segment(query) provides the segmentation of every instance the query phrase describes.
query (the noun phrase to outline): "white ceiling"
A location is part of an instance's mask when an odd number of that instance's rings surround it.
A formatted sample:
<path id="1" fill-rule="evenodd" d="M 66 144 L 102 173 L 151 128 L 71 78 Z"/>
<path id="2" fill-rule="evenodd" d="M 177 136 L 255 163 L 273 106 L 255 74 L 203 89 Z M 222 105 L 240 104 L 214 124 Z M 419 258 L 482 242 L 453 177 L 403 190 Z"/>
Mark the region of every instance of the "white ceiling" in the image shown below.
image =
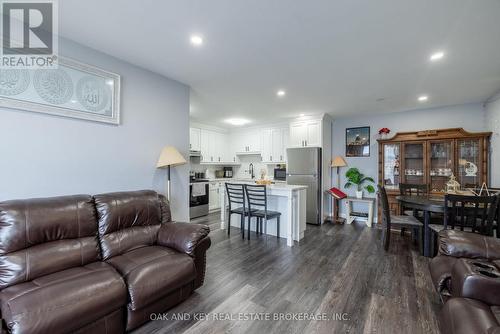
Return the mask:
<path id="1" fill-rule="evenodd" d="M 60 32 L 63 36 L 192 86 L 192 119 L 222 126 L 224 118 L 243 117 L 252 120 L 255 124 L 295 117 L 300 114 L 327 112 L 334 116 L 387 112 L 484 101 L 500 89 L 500 0 L 216 0 L 62 0 L 60 4 Z M 440 63 L 430 63 L 428 57 L 435 50 L 443 50 L 448 54 Z M 192 32 L 204 36 L 204 45 L 197 49 L 188 42 Z M 416 101 L 419 94 L 429 94 L 429 102 L 422 104 Z M 284 99 L 277 98 L 275 94 L 281 87 L 288 93 Z"/>

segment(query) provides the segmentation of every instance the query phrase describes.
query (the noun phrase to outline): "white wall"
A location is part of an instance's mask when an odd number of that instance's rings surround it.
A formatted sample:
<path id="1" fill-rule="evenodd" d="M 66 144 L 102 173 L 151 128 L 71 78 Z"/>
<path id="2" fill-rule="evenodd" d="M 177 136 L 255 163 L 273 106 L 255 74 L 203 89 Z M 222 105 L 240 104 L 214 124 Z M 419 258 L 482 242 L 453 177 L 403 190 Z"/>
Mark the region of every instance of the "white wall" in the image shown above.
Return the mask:
<path id="1" fill-rule="evenodd" d="M 491 139 L 491 146 L 492 148 L 490 157 L 491 185 L 494 187 L 500 187 L 500 94 L 491 99 L 486 105 L 486 130 L 493 132 Z"/>
<path id="2" fill-rule="evenodd" d="M 461 127 L 468 131 L 474 132 L 479 131 L 485 131 L 485 111 L 483 105 L 479 104 L 470 104 L 437 108 L 376 115 L 335 119 L 333 126 L 333 139 L 332 156 L 340 155 L 345 157 L 345 134 L 346 128 L 353 127 L 370 126 L 370 157 L 362 158 L 345 158 L 348 166 L 341 169 L 341 189 L 350 195 L 354 196 L 354 188 L 346 190 L 342 188 L 346 181 L 345 176 L 346 170 L 350 167 L 358 167 L 363 174 L 373 177 L 378 183 L 378 145 L 377 141 L 379 128 L 388 127 L 393 135 L 395 132 Z M 336 187 L 336 174 L 334 173 L 333 182 Z M 374 194 L 369 197 L 376 197 Z"/>
<path id="3" fill-rule="evenodd" d="M 122 124 L 118 126 L 15 110 L 0 109 L 0 200 L 84 193 L 89 194 L 126 190 L 151 189 L 164 192 L 166 172 L 155 168 L 161 148 L 166 145 L 174 145 L 187 158 L 189 149 L 189 87 L 177 82 L 67 40 L 60 40 L 61 55 L 120 74 L 122 81 L 121 109 L 122 115 Z M 175 220 L 188 221 L 188 176 L 189 166 L 175 167 L 172 173 L 173 187 L 172 209 Z"/>

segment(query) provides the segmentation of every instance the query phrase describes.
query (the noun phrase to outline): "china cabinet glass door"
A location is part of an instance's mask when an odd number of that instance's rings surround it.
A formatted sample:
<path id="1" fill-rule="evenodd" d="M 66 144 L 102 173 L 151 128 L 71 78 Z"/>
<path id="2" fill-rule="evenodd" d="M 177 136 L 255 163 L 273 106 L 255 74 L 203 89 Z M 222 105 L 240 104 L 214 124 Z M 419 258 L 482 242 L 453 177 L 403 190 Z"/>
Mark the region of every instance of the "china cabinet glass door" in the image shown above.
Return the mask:
<path id="1" fill-rule="evenodd" d="M 405 142 L 404 145 L 404 182 L 414 184 L 423 184 L 426 182 L 425 171 L 425 142 Z"/>
<path id="2" fill-rule="evenodd" d="M 457 140 L 457 180 L 463 188 L 467 187 L 480 187 L 483 181 L 481 177 L 481 170 L 483 162 L 482 159 L 482 153 L 481 140 L 477 138 L 473 138 L 471 139 L 461 139 Z"/>
<path id="3" fill-rule="evenodd" d="M 383 155 L 384 159 L 383 163 L 383 167 L 384 175 L 383 173 L 384 182 L 384 186 L 389 189 L 391 188 L 398 189 L 400 181 L 400 143 L 391 143 L 389 144 L 383 144 Z"/>
<path id="4" fill-rule="evenodd" d="M 430 189 L 433 192 L 446 192 L 446 184 L 454 171 L 454 159 L 453 140 L 444 140 L 440 141 L 429 141 L 429 167 Z"/>

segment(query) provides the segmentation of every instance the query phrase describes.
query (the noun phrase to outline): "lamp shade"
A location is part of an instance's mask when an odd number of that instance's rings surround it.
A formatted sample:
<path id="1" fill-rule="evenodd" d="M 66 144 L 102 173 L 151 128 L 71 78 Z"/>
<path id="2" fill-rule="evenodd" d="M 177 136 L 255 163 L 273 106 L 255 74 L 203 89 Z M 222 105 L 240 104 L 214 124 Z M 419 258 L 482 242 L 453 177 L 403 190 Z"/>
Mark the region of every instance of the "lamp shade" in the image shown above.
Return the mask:
<path id="1" fill-rule="evenodd" d="M 336 156 L 333 160 L 331 166 L 332 167 L 342 167 L 347 166 L 347 164 L 343 157 L 341 156 Z"/>
<path id="2" fill-rule="evenodd" d="M 175 147 L 171 146 L 168 146 L 163 148 L 158 161 L 157 164 L 157 168 L 159 168 L 171 166 L 171 167 L 181 165 L 187 163 L 187 162 L 184 158 L 178 151 Z"/>

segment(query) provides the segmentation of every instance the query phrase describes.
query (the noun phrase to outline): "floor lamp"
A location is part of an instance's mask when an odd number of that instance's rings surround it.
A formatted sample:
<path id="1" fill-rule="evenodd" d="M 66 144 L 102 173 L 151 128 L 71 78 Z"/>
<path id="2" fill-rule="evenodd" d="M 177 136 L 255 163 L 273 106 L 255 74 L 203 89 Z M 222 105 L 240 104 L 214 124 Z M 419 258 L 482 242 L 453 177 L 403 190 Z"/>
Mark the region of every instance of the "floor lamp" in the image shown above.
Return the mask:
<path id="1" fill-rule="evenodd" d="M 171 199 L 171 167 L 182 165 L 188 163 L 184 158 L 178 151 L 174 146 L 168 146 L 163 148 L 157 163 L 157 168 L 167 168 L 167 189 L 166 193 L 169 204 Z"/>
<path id="2" fill-rule="evenodd" d="M 340 189 L 340 177 L 339 170 L 340 172 L 340 167 L 344 167 L 348 165 L 342 156 L 336 156 L 333 160 L 331 166 L 332 167 L 336 167 L 337 177 L 337 188 Z M 334 218 L 334 222 L 339 223 L 344 223 L 344 219 L 339 217 L 339 205 L 340 203 L 338 199 L 335 199 Z"/>

